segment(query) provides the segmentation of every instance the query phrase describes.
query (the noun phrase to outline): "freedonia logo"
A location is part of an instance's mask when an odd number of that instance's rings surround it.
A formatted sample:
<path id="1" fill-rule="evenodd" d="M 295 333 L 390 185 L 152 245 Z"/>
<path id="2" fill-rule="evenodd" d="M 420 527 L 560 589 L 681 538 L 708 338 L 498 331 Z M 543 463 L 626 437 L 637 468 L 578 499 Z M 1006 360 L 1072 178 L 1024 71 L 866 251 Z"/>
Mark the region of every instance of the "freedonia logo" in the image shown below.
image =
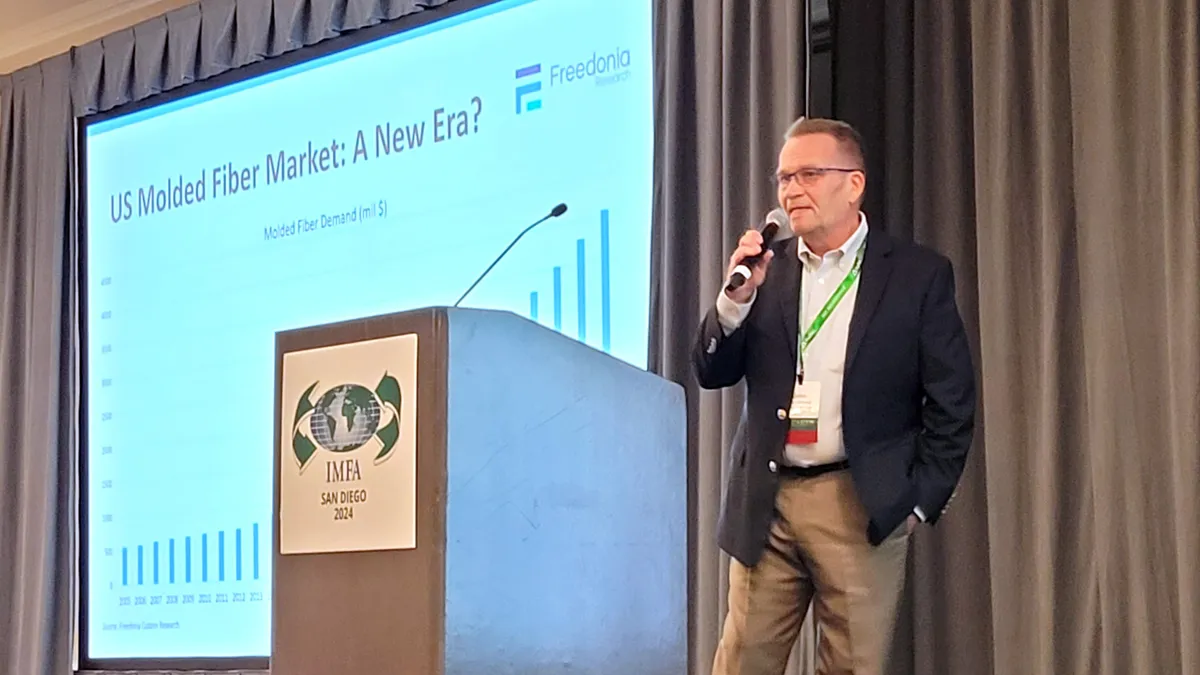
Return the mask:
<path id="1" fill-rule="evenodd" d="M 588 78 L 592 78 L 600 86 L 622 81 L 628 77 L 631 64 L 631 53 L 629 49 L 618 47 L 607 53 L 594 51 L 586 61 L 582 60 L 564 65 L 554 64 L 549 67 L 549 82 L 551 87 L 560 86 Z"/>
<path id="2" fill-rule="evenodd" d="M 552 64 L 548 66 L 548 87 L 559 87 L 591 78 L 598 87 L 625 81 L 630 75 L 632 57 L 629 49 L 618 47 L 607 53 L 593 51 L 588 59 L 564 64 Z M 515 112 L 519 115 L 525 112 L 531 112 L 542 108 L 543 102 L 542 97 L 534 95 L 543 91 L 543 68 L 541 62 L 521 67 L 515 71 L 515 79 L 521 83 L 515 89 Z"/>
<path id="3" fill-rule="evenodd" d="M 327 390 L 319 396 L 313 396 L 320 382 L 311 383 L 296 403 L 293 428 L 292 449 L 302 474 L 320 449 L 335 454 L 350 453 L 375 441 L 380 447 L 374 458 L 374 464 L 380 464 L 390 459 L 400 435 L 399 419 L 401 393 L 398 381 L 386 372 L 374 390 L 358 384 L 341 384 Z M 327 476 L 327 482 L 340 482 L 361 477 L 342 473 L 359 473 L 357 462 L 345 461 L 330 463 L 330 471 L 337 475 Z"/>
<path id="4" fill-rule="evenodd" d="M 523 109 L 530 112 L 541 108 L 541 98 L 533 98 L 525 102 L 523 99 L 541 90 L 541 81 L 537 80 L 518 86 L 515 91 L 516 101 L 516 114 L 521 114 Z M 541 73 L 541 64 L 536 64 L 516 70 L 516 79 L 519 80 Z"/>

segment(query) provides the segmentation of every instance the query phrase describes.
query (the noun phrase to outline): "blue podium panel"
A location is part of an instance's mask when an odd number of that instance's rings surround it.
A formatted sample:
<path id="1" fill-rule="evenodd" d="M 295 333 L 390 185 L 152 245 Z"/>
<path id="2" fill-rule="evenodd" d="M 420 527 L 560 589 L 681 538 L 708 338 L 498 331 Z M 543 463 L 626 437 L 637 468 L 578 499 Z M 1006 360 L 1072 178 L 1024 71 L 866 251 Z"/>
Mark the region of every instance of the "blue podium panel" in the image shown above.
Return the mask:
<path id="1" fill-rule="evenodd" d="M 687 672 L 686 434 L 683 388 L 510 313 L 450 310 L 448 316 L 446 577 L 446 674 L 535 675 L 542 673 L 672 675 Z"/>

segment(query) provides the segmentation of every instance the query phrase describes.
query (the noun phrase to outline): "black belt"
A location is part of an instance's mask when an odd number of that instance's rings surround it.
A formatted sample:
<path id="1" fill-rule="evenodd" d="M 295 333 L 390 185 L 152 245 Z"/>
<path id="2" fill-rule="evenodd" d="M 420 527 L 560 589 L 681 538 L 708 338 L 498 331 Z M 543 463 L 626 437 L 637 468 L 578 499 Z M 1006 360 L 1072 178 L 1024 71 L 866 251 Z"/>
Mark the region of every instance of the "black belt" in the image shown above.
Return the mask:
<path id="1" fill-rule="evenodd" d="M 812 478 L 830 472 L 843 470 L 849 468 L 849 460 L 841 460 L 841 461 L 813 466 L 802 466 L 780 465 L 779 472 L 781 476 L 791 478 Z"/>

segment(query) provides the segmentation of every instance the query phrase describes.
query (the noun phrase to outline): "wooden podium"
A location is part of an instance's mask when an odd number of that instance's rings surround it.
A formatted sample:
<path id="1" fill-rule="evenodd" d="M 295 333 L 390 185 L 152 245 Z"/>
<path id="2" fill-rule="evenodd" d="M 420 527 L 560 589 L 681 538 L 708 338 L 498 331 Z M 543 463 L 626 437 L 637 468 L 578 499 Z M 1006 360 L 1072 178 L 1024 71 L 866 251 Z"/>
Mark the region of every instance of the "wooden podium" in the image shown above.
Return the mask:
<path id="1" fill-rule="evenodd" d="M 636 675 L 682 675 L 687 670 L 687 490 L 685 407 L 683 388 L 509 312 L 431 308 L 277 333 L 276 340 L 276 397 L 272 675 Z"/>

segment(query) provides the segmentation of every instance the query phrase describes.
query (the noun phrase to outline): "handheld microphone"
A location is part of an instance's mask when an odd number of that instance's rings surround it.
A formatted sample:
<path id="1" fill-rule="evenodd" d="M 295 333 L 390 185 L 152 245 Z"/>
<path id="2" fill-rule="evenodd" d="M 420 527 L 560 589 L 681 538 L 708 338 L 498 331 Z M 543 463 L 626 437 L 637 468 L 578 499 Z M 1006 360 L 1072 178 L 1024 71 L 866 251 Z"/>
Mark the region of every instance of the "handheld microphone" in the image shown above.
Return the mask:
<path id="1" fill-rule="evenodd" d="M 761 262 L 766 251 L 780 228 L 790 226 L 790 221 L 785 210 L 781 208 L 777 208 L 768 213 L 765 224 L 760 231 L 763 239 L 762 250 L 759 254 L 745 258 L 736 266 L 724 290 L 731 292 L 741 287 L 752 276 L 752 268 Z"/>
<path id="2" fill-rule="evenodd" d="M 457 307 L 467 296 L 487 275 L 493 268 L 522 237 L 527 233 L 543 222 L 551 218 L 559 217 L 567 211 L 567 205 L 564 203 L 559 203 L 546 215 L 536 221 L 523 230 L 485 270 L 452 306 Z"/>

